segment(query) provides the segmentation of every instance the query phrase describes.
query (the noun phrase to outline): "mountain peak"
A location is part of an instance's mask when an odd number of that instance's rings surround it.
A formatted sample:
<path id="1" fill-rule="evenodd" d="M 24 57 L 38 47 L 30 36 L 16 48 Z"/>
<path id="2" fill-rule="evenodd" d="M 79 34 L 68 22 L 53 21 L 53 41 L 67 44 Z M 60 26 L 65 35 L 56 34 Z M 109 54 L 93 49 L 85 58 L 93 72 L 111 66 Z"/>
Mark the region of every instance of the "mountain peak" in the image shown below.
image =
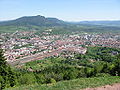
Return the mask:
<path id="1" fill-rule="evenodd" d="M 35 16 L 26 16 L 19 18 L 15 20 L 8 21 L 4 22 L 0 22 L 0 25 L 12 25 L 21 26 L 25 26 L 28 25 L 26 26 L 30 25 L 41 26 L 54 26 L 63 25 L 63 21 L 56 18 L 47 18 L 43 16 L 39 15 Z"/>

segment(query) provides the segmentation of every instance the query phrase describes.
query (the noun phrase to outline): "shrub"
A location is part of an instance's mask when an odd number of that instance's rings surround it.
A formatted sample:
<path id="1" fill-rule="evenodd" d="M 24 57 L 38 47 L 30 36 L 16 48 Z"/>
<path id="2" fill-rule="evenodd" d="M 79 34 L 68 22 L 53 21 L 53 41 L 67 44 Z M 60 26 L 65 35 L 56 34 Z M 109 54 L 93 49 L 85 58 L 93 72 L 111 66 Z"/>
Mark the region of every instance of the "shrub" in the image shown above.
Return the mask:
<path id="1" fill-rule="evenodd" d="M 19 79 L 19 83 L 22 85 L 23 84 L 28 84 L 26 85 L 34 84 L 36 81 L 34 74 L 27 73 L 22 75 L 21 75 Z"/>
<path id="2" fill-rule="evenodd" d="M 53 78 L 51 78 L 50 81 L 50 83 L 56 83 L 56 80 Z"/>
<path id="3" fill-rule="evenodd" d="M 95 77 L 107 77 L 112 76 L 110 74 L 106 73 L 99 73 L 95 75 L 97 76 Z"/>

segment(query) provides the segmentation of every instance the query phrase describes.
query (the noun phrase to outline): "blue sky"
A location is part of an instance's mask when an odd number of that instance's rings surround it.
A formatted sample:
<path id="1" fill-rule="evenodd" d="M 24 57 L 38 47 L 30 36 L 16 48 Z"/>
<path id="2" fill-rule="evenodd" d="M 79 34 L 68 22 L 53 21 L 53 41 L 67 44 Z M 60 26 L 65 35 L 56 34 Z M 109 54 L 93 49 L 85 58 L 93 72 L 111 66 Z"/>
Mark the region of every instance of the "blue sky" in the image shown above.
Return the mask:
<path id="1" fill-rule="evenodd" d="M 120 20 L 120 0 L 0 0 L 0 21 L 6 20 L 10 20 L 18 18 L 24 16 L 42 15 L 48 17 L 53 17 L 61 19 L 67 21 L 84 21 L 89 20 L 87 21 L 96 20 Z"/>

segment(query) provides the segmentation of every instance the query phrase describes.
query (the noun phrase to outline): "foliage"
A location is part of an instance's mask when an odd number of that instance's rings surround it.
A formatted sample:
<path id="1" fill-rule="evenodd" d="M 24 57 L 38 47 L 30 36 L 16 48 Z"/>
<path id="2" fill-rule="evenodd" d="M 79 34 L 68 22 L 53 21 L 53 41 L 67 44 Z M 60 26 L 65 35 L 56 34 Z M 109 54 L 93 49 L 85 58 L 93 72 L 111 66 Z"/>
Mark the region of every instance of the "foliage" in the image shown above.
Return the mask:
<path id="1" fill-rule="evenodd" d="M 16 76 L 15 72 L 11 69 L 9 65 L 8 66 L 3 55 L 3 51 L 1 49 L 0 51 L 0 89 L 2 89 L 6 87 L 14 87 L 12 86 L 16 85 Z"/>
<path id="2" fill-rule="evenodd" d="M 26 86 L 26 85 L 13 88 L 4 89 L 7 90 L 80 90 L 84 88 L 88 88 L 88 87 L 90 88 L 102 86 L 116 83 L 120 83 L 120 77 L 95 77 L 93 78 L 83 78 L 77 79 L 66 81 L 64 81 L 58 82 L 54 84 L 49 84 L 45 85 L 47 84 L 39 85 L 38 84 L 30 85 Z"/>
<path id="3" fill-rule="evenodd" d="M 38 60 L 26 63 L 25 65 L 21 66 L 21 68 L 12 69 L 7 65 L 1 50 L 1 58 L 0 65 L 1 63 L 0 70 L 1 74 L 0 77 L 0 81 L 2 89 L 8 87 L 10 87 L 22 85 L 26 85 L 39 84 L 39 85 L 44 84 L 54 83 L 54 84 L 59 81 L 77 79 L 77 78 L 81 78 L 100 77 L 105 77 L 116 76 L 120 76 L 120 51 L 119 49 L 103 47 L 88 47 L 88 52 L 84 55 L 79 54 L 73 55 L 75 56 L 71 58 L 59 57 L 53 57 L 47 58 L 43 60 Z M 112 51 L 117 52 L 117 54 L 113 54 Z M 108 57 L 104 56 L 107 55 Z M 109 57 L 111 58 L 108 58 Z"/>

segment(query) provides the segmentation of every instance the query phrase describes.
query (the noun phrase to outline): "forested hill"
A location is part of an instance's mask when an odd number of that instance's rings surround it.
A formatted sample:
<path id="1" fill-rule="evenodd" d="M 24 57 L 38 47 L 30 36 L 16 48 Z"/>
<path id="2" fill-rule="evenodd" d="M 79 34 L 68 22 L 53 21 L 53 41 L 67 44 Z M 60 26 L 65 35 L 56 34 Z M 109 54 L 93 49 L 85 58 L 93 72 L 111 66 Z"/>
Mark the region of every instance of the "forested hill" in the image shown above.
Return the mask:
<path id="1" fill-rule="evenodd" d="M 47 18 L 43 16 L 38 15 L 36 16 L 26 16 L 19 18 L 15 20 L 5 21 L 1 21 L 0 24 L 0 32 L 12 32 L 19 31 L 32 30 L 43 31 L 49 28 L 52 28 L 53 29 L 53 33 L 61 34 L 65 34 L 75 32 L 80 32 L 95 33 L 93 32 L 98 33 L 103 33 L 107 32 L 108 34 L 108 32 L 115 33 L 119 33 L 120 31 L 120 21 L 93 21 L 85 22 L 85 21 L 76 23 L 63 21 L 64 20 L 60 20 L 56 18 Z"/>
<path id="2" fill-rule="evenodd" d="M 108 26 L 119 26 L 120 28 L 120 21 L 119 20 L 117 21 L 88 21 L 74 22 L 66 22 L 62 20 L 60 20 L 56 18 L 47 18 L 43 16 L 38 15 L 36 16 L 26 16 L 13 20 L 6 21 L 2 21 L 0 22 L 0 26 L 11 26 L 9 25 L 18 26 L 27 26 L 31 25 L 36 26 L 62 26 L 68 24 L 79 25 L 77 24 L 84 25 L 93 25 Z"/>
<path id="3" fill-rule="evenodd" d="M 10 26 L 8 25 L 21 26 L 31 25 L 38 26 L 60 26 L 65 24 L 65 22 L 56 18 L 47 18 L 43 16 L 37 15 L 39 16 L 27 16 L 19 18 L 15 20 L 6 21 L 0 22 L 0 26 L 7 26 L 5 25 Z"/>

